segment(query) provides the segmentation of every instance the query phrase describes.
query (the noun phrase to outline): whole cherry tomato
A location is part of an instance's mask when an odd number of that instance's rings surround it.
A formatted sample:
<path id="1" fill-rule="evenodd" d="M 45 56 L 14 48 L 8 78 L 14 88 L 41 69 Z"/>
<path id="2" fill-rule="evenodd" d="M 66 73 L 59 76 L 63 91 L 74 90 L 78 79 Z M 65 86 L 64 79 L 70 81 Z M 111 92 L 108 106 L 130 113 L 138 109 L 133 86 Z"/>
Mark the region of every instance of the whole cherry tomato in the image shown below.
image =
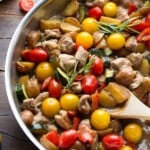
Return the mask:
<path id="1" fill-rule="evenodd" d="M 49 132 L 46 134 L 46 139 L 47 139 L 51 142 L 57 146 L 59 143 L 59 136 L 56 130 L 53 130 Z"/>
<path id="2" fill-rule="evenodd" d="M 96 6 L 91 8 L 88 10 L 88 16 L 96 19 L 97 20 L 99 20 L 102 15 L 102 11 L 100 7 Z"/>
<path id="3" fill-rule="evenodd" d="M 87 94 L 91 94 L 94 93 L 97 88 L 98 84 L 98 80 L 97 79 L 94 75 L 90 74 L 88 74 L 84 76 L 82 80 L 82 88 L 83 92 Z"/>
<path id="4" fill-rule="evenodd" d="M 22 51 L 21 56 L 22 54 L 22 57 L 28 61 L 34 62 L 37 63 L 43 62 L 47 60 L 49 56 L 48 57 L 48 53 L 44 50 L 40 48 L 37 48 L 33 49 L 29 50 L 29 49 Z"/>
<path id="5" fill-rule="evenodd" d="M 111 134 L 104 136 L 102 139 L 102 143 L 105 149 L 108 150 L 118 150 L 124 145 L 124 141 L 122 137 L 118 135 L 112 134 Z"/>
<path id="6" fill-rule="evenodd" d="M 49 83 L 48 89 L 49 93 L 50 96 L 53 97 L 57 98 L 61 95 L 62 87 L 62 86 L 56 79 L 52 78 Z"/>
<path id="7" fill-rule="evenodd" d="M 61 133 L 59 140 L 59 147 L 62 149 L 67 149 L 71 147 L 75 142 L 78 138 L 78 134 L 76 130 L 72 129 L 68 130 L 67 130 Z"/>
<path id="8" fill-rule="evenodd" d="M 102 59 L 98 58 L 100 57 L 95 57 L 94 59 L 94 63 L 92 65 L 91 69 L 93 74 L 97 75 L 101 75 L 103 73 L 104 69 L 104 67 Z"/>

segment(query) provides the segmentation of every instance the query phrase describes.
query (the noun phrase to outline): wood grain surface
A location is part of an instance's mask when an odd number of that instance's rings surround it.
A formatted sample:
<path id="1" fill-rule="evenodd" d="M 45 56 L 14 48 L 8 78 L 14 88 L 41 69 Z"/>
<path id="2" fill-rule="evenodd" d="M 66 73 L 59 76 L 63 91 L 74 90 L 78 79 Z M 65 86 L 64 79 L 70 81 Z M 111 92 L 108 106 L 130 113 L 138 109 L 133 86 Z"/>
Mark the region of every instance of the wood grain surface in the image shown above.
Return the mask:
<path id="1" fill-rule="evenodd" d="M 13 115 L 9 105 L 5 89 L 4 79 L 5 65 L 5 60 L 7 53 L 8 46 L 14 32 L 17 26 L 25 14 L 26 13 L 21 12 L 18 6 L 18 0 L 3 0 L 0 4 L 0 90 L 0 133 L 2 136 L 1 150 L 37 150 L 35 147 L 29 140 L 23 132 L 17 123 Z"/>

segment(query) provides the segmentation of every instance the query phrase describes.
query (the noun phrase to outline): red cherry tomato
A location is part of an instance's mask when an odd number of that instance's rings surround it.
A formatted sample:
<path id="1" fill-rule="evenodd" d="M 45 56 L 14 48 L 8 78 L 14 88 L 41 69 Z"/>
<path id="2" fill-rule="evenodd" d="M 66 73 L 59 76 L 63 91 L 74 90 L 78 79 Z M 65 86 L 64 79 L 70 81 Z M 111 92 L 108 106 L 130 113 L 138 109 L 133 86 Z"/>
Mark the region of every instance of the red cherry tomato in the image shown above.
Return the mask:
<path id="1" fill-rule="evenodd" d="M 124 141 L 122 137 L 118 135 L 112 134 L 111 134 L 104 136 L 102 139 L 102 143 L 105 149 L 108 150 L 118 150 L 124 145 Z"/>
<path id="2" fill-rule="evenodd" d="M 51 77 L 49 77 L 45 79 L 42 84 L 40 88 L 40 90 L 41 92 L 47 90 L 49 84 L 51 79 Z"/>
<path id="3" fill-rule="evenodd" d="M 34 1 L 32 0 L 20 0 L 19 3 L 20 10 L 21 8 L 23 11 L 27 12 L 33 7 L 34 3 Z"/>
<path id="4" fill-rule="evenodd" d="M 141 23 L 131 28 L 133 28 L 133 29 L 138 31 L 142 31 L 148 27 L 150 27 L 150 23 L 143 21 Z"/>
<path id="5" fill-rule="evenodd" d="M 56 79 L 52 78 L 49 83 L 48 89 L 49 93 L 50 96 L 56 98 L 57 98 L 61 95 L 62 87 L 62 86 Z"/>
<path id="6" fill-rule="evenodd" d="M 83 92 L 87 94 L 91 94 L 94 93 L 97 88 L 98 84 L 98 80 L 97 79 L 94 75 L 88 74 L 84 76 L 81 83 L 82 83 L 82 88 Z"/>
<path id="7" fill-rule="evenodd" d="M 91 69 L 93 74 L 97 75 L 101 75 L 103 73 L 104 69 L 104 67 L 102 59 L 98 58 L 100 57 L 95 57 L 94 63 L 92 65 Z"/>
<path id="8" fill-rule="evenodd" d="M 22 53 L 22 56 L 25 60 L 37 63 L 43 62 L 47 60 L 49 56 L 48 57 L 48 53 L 44 50 L 40 48 L 34 48 L 36 49 L 27 50 L 29 49 L 22 51 L 21 55 Z"/>
<path id="9" fill-rule="evenodd" d="M 57 146 L 59 143 L 59 136 L 56 130 L 52 130 L 54 131 L 50 131 L 50 132 L 46 134 L 46 139 L 48 140 Z"/>
<path id="10" fill-rule="evenodd" d="M 129 15 L 136 10 L 137 10 L 137 6 L 133 3 L 131 3 L 129 4 L 128 13 Z"/>
<path id="11" fill-rule="evenodd" d="M 81 142 L 86 143 L 92 144 L 94 139 L 96 135 L 96 132 L 87 126 L 86 125 L 82 127 L 80 127 L 80 129 L 78 131 L 79 139 Z"/>
<path id="12" fill-rule="evenodd" d="M 149 23 L 150 23 L 150 14 L 149 12 L 146 18 L 146 22 Z"/>
<path id="13" fill-rule="evenodd" d="M 88 10 L 88 16 L 96 19 L 97 20 L 99 20 L 102 15 L 102 11 L 100 7 L 96 6 Z"/>
<path id="14" fill-rule="evenodd" d="M 67 149 L 71 147 L 75 142 L 78 138 L 78 134 L 76 130 L 72 129 L 68 130 L 67 130 L 61 133 L 59 140 L 59 147 L 62 149 Z"/>

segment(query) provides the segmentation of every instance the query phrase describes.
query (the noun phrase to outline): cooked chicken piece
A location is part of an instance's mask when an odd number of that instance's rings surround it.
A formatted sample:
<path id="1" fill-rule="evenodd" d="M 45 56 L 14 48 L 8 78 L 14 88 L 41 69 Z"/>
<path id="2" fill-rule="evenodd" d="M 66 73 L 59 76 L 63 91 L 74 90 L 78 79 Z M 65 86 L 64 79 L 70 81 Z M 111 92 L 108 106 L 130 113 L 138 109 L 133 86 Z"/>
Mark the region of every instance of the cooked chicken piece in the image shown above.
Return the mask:
<path id="1" fill-rule="evenodd" d="M 84 119 L 80 122 L 79 127 L 79 129 L 85 126 L 88 126 L 86 127 L 91 128 L 90 120 L 88 119 Z"/>
<path id="2" fill-rule="evenodd" d="M 111 62 L 111 66 L 118 71 L 115 77 L 115 80 L 119 83 L 125 86 L 129 87 L 130 84 L 133 83 L 133 80 L 136 76 L 136 71 L 134 71 L 132 67 L 131 68 L 132 64 L 127 58 L 119 58 L 117 59 L 116 59 Z"/>
<path id="3" fill-rule="evenodd" d="M 103 38 L 105 34 L 98 31 L 96 32 L 94 32 L 93 35 L 95 45 L 99 43 Z"/>
<path id="4" fill-rule="evenodd" d="M 105 6 L 103 5 L 105 4 L 110 0 L 95 0 L 91 2 L 86 2 L 86 5 L 89 7 L 97 6 L 101 7 Z"/>
<path id="5" fill-rule="evenodd" d="M 64 71 L 68 73 L 72 72 L 74 68 L 77 61 L 76 60 L 74 56 L 66 54 L 60 54 L 58 58 L 59 65 Z"/>
<path id="6" fill-rule="evenodd" d="M 138 53 L 131 53 L 131 54 L 127 56 L 127 60 L 128 59 L 131 61 L 133 68 L 138 69 L 139 69 L 140 66 L 142 62 L 144 56 L 142 55 L 144 54 Z"/>
<path id="7" fill-rule="evenodd" d="M 59 115 L 55 115 L 54 117 L 57 124 L 64 129 L 66 129 L 66 130 L 71 128 L 71 122 L 68 116 L 67 111 L 61 110 L 60 109 Z"/>
<path id="8" fill-rule="evenodd" d="M 42 43 L 39 43 L 36 45 L 37 47 L 40 46 L 44 48 L 46 48 L 50 51 L 58 47 L 58 40 L 56 39 L 49 39 L 51 40 L 40 42 Z"/>
<path id="9" fill-rule="evenodd" d="M 34 116 L 32 125 L 33 124 L 39 123 L 44 124 L 51 122 L 50 121 L 47 117 L 43 115 L 41 111 L 40 111 L 35 115 Z"/>
<path id="10" fill-rule="evenodd" d="M 27 42 L 30 48 L 31 47 L 33 48 L 37 46 L 35 45 L 40 41 L 42 37 L 42 33 L 38 31 L 33 31 L 29 32 L 29 34 L 27 36 Z"/>
<path id="11" fill-rule="evenodd" d="M 56 38 L 60 38 L 61 37 L 61 33 L 59 29 L 51 29 L 53 30 L 48 29 L 46 30 L 45 31 L 45 38 L 47 39 Z"/>
<path id="12" fill-rule="evenodd" d="M 134 89 L 138 88 L 141 84 L 143 82 L 144 78 L 138 71 L 136 74 L 136 77 L 134 78 L 132 83 L 130 84 L 129 88 L 133 90 Z"/>
<path id="13" fill-rule="evenodd" d="M 107 47 L 107 43 L 105 39 L 103 38 L 98 44 L 97 42 L 96 48 L 101 49 L 105 49 Z"/>
<path id="14" fill-rule="evenodd" d="M 135 36 L 132 36 L 130 37 L 126 40 L 125 47 L 127 50 L 135 52 L 136 51 L 138 47 L 138 43 Z"/>
<path id="15" fill-rule="evenodd" d="M 140 85 L 139 87 L 138 85 L 138 89 L 137 87 L 133 92 L 138 98 L 142 100 L 144 98 L 145 94 L 148 94 L 146 93 L 150 92 L 150 77 L 144 77 L 143 81 Z"/>
<path id="16" fill-rule="evenodd" d="M 47 92 L 43 92 L 39 94 L 35 99 L 33 98 L 28 98 L 23 101 L 22 105 L 22 109 L 25 110 L 27 109 L 33 111 L 31 112 L 37 113 L 39 111 L 39 107 L 44 99 L 48 97 L 49 97 L 49 93 Z"/>
<path id="17" fill-rule="evenodd" d="M 115 80 L 122 85 L 127 86 L 125 87 L 129 87 L 132 82 L 133 84 L 133 81 L 136 76 L 136 71 L 134 71 L 130 69 L 126 68 L 127 69 L 124 68 L 123 70 L 119 71 L 115 77 Z"/>
<path id="18" fill-rule="evenodd" d="M 91 107 L 89 102 L 90 100 L 90 95 L 87 95 L 85 94 L 81 96 L 80 99 L 78 108 L 81 113 L 87 115 L 91 112 Z"/>
<path id="19" fill-rule="evenodd" d="M 28 98 L 24 100 L 21 106 L 22 109 L 25 110 L 30 110 L 34 113 L 37 113 L 39 110 L 37 106 L 37 104 L 34 98 Z"/>
<path id="20" fill-rule="evenodd" d="M 126 7 L 124 8 L 128 8 L 130 3 L 131 3 L 131 0 L 122 0 L 124 1 L 121 0 L 121 6 Z"/>
<path id="21" fill-rule="evenodd" d="M 123 6 L 118 6 L 118 8 L 116 18 L 121 20 L 122 21 L 129 19 L 128 11 L 129 10 L 122 7 Z"/>
<path id="22" fill-rule="evenodd" d="M 63 36 L 62 36 L 58 43 L 60 50 L 65 53 L 70 54 L 71 54 L 75 45 L 75 44 L 71 37 L 67 34 Z"/>
<path id="23" fill-rule="evenodd" d="M 98 141 L 98 137 L 96 131 L 92 129 L 91 128 L 90 122 L 89 119 L 85 119 L 80 122 L 78 131 L 79 135 L 81 134 L 82 136 L 82 134 L 86 135 L 91 138 L 93 139 L 92 143 L 90 143 L 90 150 L 96 150 L 96 146 Z M 87 145 L 89 141 L 87 140 L 88 141 L 84 141 L 87 142 Z"/>
<path id="24" fill-rule="evenodd" d="M 81 67 L 85 65 L 87 61 L 89 56 L 89 52 L 85 50 L 82 46 L 78 46 L 80 47 L 78 48 L 76 54 L 75 52 L 75 57 L 77 61 L 79 61 L 80 64 L 79 64 Z"/>
<path id="25" fill-rule="evenodd" d="M 28 97 L 33 98 L 37 97 L 40 93 L 40 86 L 38 82 L 38 79 L 34 76 L 32 77 L 27 81 L 26 90 Z"/>
<path id="26" fill-rule="evenodd" d="M 118 70 L 118 71 L 128 67 L 129 68 L 131 69 L 129 70 L 133 70 L 131 66 L 132 66 L 132 63 L 126 58 L 121 57 L 119 58 L 118 58 L 114 60 L 111 62 L 111 66 L 115 69 Z"/>
<path id="27" fill-rule="evenodd" d="M 139 8 L 143 6 L 145 0 L 132 0 L 135 5 Z"/>

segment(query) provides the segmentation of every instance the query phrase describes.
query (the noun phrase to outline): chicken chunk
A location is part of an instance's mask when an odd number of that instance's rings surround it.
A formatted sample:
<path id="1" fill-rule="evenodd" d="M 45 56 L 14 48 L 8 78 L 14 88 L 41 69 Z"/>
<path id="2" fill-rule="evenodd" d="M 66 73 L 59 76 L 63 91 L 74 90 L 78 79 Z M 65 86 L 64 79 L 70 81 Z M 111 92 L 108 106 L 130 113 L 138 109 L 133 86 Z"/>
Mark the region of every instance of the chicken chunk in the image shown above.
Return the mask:
<path id="1" fill-rule="evenodd" d="M 75 44 L 71 37 L 66 34 L 67 35 L 61 36 L 63 37 L 59 40 L 58 44 L 60 49 L 63 53 L 71 54 L 73 50 Z"/>
<path id="2" fill-rule="evenodd" d="M 128 10 L 128 9 L 123 8 L 125 7 L 119 6 L 118 9 L 117 13 L 116 18 L 121 20 L 122 21 L 129 19 Z"/>
<path id="3" fill-rule="evenodd" d="M 127 50 L 135 52 L 136 51 L 138 47 L 138 43 L 135 36 L 132 36 L 130 37 L 126 40 L 125 47 Z"/>

